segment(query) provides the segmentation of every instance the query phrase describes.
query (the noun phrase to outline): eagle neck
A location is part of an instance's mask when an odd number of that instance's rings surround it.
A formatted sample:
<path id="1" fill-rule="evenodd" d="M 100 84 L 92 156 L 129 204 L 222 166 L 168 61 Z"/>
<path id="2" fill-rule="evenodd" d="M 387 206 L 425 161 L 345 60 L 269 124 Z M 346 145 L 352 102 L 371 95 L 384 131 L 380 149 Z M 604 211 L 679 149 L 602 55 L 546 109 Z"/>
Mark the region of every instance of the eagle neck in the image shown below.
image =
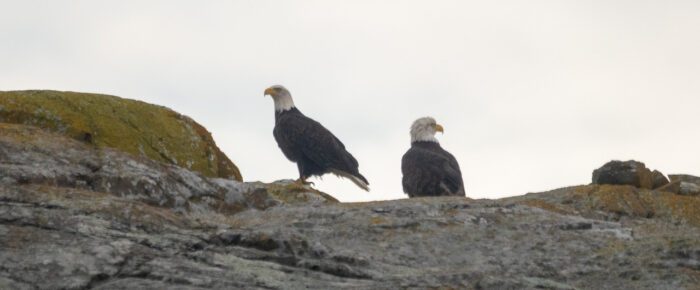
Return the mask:
<path id="1" fill-rule="evenodd" d="M 412 141 L 411 144 L 412 146 L 423 147 L 437 147 L 441 148 L 441 147 L 438 141 L 436 139 L 433 141 L 420 140 L 418 141 Z"/>
<path id="2" fill-rule="evenodd" d="M 291 96 L 287 94 L 283 94 L 278 96 L 273 96 L 273 99 L 276 113 L 277 112 L 282 112 L 290 110 L 295 107 L 294 103 Z"/>
<path id="3" fill-rule="evenodd" d="M 417 136 L 412 136 L 412 138 L 411 143 L 420 142 L 428 142 L 439 143 L 435 136 L 431 134 L 425 134 Z"/>

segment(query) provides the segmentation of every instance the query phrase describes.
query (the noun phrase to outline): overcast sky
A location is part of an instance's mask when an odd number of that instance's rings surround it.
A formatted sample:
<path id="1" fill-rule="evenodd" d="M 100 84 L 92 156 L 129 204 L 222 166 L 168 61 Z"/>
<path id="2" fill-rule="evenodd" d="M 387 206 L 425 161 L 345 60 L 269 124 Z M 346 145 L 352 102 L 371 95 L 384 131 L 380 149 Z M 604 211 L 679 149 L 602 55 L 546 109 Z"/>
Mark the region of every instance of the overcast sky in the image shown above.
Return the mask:
<path id="1" fill-rule="evenodd" d="M 0 1 L 0 90 L 50 89 L 110 94 L 166 106 L 195 119 L 211 131 L 219 147 L 238 165 L 246 181 L 270 181 L 298 177 L 296 166 L 284 157 L 271 135 L 274 124 L 273 101 L 262 93 L 271 84 L 282 84 L 290 90 L 298 108 L 333 132 L 360 162 L 360 172 L 370 181 L 371 193 L 366 193 L 347 180 L 330 175 L 314 180 L 316 187 L 346 202 L 402 198 L 400 158 L 410 145 L 409 127 L 416 118 L 432 115 L 446 129 L 439 142 L 459 160 L 469 198 L 495 198 L 589 183 L 592 170 L 612 159 L 637 159 L 665 173 L 700 173 L 700 1 L 356 1 Z"/>

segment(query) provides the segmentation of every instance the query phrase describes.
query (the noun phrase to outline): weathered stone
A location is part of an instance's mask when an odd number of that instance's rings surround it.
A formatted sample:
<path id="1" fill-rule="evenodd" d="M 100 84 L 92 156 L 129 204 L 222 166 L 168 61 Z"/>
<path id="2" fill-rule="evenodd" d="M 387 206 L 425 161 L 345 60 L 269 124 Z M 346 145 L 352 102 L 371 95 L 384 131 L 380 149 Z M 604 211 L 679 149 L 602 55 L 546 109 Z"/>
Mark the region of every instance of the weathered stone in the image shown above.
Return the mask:
<path id="1" fill-rule="evenodd" d="M 657 170 L 652 171 L 653 184 L 652 188 L 655 189 L 663 186 L 669 183 L 669 181 L 664 174 Z"/>
<path id="2" fill-rule="evenodd" d="M 681 182 L 680 180 L 676 180 L 674 181 L 669 183 L 661 187 L 654 189 L 656 190 L 670 192 L 677 194 L 678 194 L 681 188 Z"/>
<path id="3" fill-rule="evenodd" d="M 207 178 L 184 169 L 108 149 L 96 148 L 27 126 L 0 124 L 0 289 L 442 289 L 696 289 L 700 267 L 700 199 L 656 190 L 641 189 L 630 186 L 598 185 L 578 186 L 498 200 L 476 200 L 460 197 L 420 198 L 364 203 L 337 203 L 329 196 L 284 182 L 274 184 L 244 183 L 218 178 Z"/>
<path id="4" fill-rule="evenodd" d="M 695 176 L 691 175 L 683 174 L 675 174 L 673 175 L 669 175 L 669 177 L 672 181 L 679 180 L 684 182 L 693 183 L 699 185 L 700 185 L 700 177 Z"/>
<path id="5" fill-rule="evenodd" d="M 651 189 L 654 185 L 654 180 L 651 171 L 645 167 L 644 163 L 639 162 L 632 160 L 623 162 L 615 160 L 607 163 L 600 168 L 593 171 L 592 178 L 592 183 L 595 184 L 626 185 L 631 185 L 640 188 Z"/>
<path id="6" fill-rule="evenodd" d="M 678 174 L 674 175 L 669 175 L 670 179 L 674 181 L 680 181 L 680 188 L 677 194 L 692 196 L 696 196 L 700 195 L 700 177 L 684 174 Z"/>
<path id="7" fill-rule="evenodd" d="M 0 91 L 0 122 L 31 125 L 39 127 L 49 132 L 56 133 L 100 147 L 109 147 L 136 155 L 143 155 L 156 161 L 168 163 L 199 172 L 208 177 L 228 178 L 243 181 L 238 169 L 216 145 L 210 133 L 202 126 L 188 117 L 164 107 L 133 100 L 106 95 L 52 91 L 34 91 Z"/>
<path id="8" fill-rule="evenodd" d="M 680 184 L 680 189 L 677 193 L 681 195 L 692 196 L 696 196 L 700 195 L 700 187 L 698 184 L 687 182 L 681 181 Z"/>

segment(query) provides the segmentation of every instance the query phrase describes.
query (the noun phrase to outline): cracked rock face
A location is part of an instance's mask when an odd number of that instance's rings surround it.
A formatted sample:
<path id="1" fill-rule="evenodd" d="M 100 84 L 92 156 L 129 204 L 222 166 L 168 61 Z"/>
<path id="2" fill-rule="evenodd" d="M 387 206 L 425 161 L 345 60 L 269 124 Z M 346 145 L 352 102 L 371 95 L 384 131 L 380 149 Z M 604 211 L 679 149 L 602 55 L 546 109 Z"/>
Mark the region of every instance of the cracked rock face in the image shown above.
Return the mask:
<path id="1" fill-rule="evenodd" d="M 700 281 L 700 203 L 696 197 L 626 186 L 604 185 L 578 186 L 498 200 L 475 200 L 458 197 L 421 198 L 365 203 L 338 203 L 325 194 L 279 182 L 274 184 L 246 183 L 201 177 L 186 170 L 105 149 L 97 149 L 29 127 L 0 124 L 0 289 L 390 289 L 413 288 L 500 289 L 695 289 Z"/>

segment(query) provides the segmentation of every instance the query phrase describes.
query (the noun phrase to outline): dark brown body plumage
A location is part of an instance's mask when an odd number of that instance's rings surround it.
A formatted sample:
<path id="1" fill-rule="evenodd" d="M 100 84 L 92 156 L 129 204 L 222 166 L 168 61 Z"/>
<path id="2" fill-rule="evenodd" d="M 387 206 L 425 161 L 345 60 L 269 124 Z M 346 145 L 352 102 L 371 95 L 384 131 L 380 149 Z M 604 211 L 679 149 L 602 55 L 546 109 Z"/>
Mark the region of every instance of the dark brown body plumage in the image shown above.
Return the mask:
<path id="1" fill-rule="evenodd" d="M 359 173 L 357 160 L 346 150 L 342 142 L 321 124 L 302 114 L 297 108 L 294 107 L 288 110 L 275 113 L 275 125 L 273 134 L 280 148 L 286 157 L 297 164 L 300 177 L 305 178 L 315 175 L 320 176 L 333 170 L 338 170 L 356 177 L 368 184 L 366 178 Z"/>
<path id="2" fill-rule="evenodd" d="M 402 157 L 403 191 L 411 197 L 426 196 L 465 196 L 465 190 L 461 172 L 457 161 L 453 155 L 443 149 L 437 142 L 421 141 L 416 141 L 411 144 L 411 148 Z"/>

